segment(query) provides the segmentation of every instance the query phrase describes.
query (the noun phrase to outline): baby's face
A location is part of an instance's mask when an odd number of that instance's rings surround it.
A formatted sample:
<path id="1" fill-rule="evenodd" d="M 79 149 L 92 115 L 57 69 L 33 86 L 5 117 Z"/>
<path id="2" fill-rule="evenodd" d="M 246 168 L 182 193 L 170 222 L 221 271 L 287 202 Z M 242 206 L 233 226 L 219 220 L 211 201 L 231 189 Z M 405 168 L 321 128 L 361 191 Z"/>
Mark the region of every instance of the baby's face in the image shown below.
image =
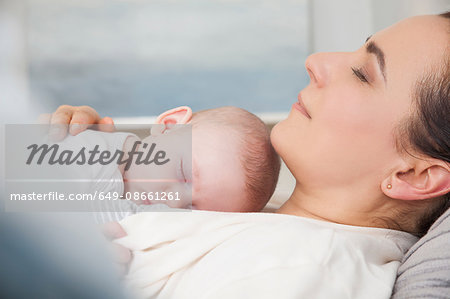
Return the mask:
<path id="1" fill-rule="evenodd" d="M 238 142 L 225 130 L 200 126 L 192 129 L 192 159 L 190 150 L 183 150 L 183 144 L 189 144 L 191 136 L 189 132 L 190 128 L 181 128 L 156 136 L 149 136 L 141 141 L 148 144 L 156 143 L 157 147 L 165 150 L 171 163 L 156 166 L 152 165 L 133 165 L 134 169 L 130 169 L 130 179 L 137 179 L 134 187 L 141 192 L 153 191 L 178 192 L 181 201 L 165 201 L 169 206 L 185 208 L 192 204 L 192 209 L 220 211 L 242 211 L 245 204 L 246 193 L 245 188 L 245 175 L 240 159 L 242 154 Z M 152 183 L 145 183 L 145 179 L 150 179 Z"/>
<path id="2" fill-rule="evenodd" d="M 245 205 L 246 196 L 245 175 L 240 159 L 242 155 L 241 147 L 236 139 L 226 130 L 221 130 L 205 126 L 200 128 L 197 127 L 193 129 L 192 154 L 192 170 L 193 180 L 192 191 L 193 199 L 192 203 L 194 209 L 204 210 L 225 211 L 242 211 Z"/>

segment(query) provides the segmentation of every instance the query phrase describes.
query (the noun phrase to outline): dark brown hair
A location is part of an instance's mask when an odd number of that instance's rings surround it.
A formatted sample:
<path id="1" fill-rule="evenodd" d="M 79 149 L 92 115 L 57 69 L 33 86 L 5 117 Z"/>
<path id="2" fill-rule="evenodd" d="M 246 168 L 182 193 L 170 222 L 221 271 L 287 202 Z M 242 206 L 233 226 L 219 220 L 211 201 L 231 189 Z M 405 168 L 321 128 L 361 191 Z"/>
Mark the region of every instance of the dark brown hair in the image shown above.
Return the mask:
<path id="1" fill-rule="evenodd" d="M 414 152 L 450 163 L 450 56 L 450 49 L 447 47 L 442 63 L 424 75 L 421 79 L 417 81 L 413 97 L 416 112 L 410 117 L 402 127 L 402 140 L 406 140 L 408 144 L 407 148 L 411 148 Z M 440 197 L 417 202 L 410 203 L 410 211 L 421 207 L 423 211 L 419 215 L 418 220 L 415 224 L 412 233 L 419 237 L 425 235 L 431 226 L 446 210 L 450 208 L 450 192 Z M 439 16 L 447 19 L 448 32 L 450 35 L 450 11 L 439 15 Z M 411 216 L 407 213 L 402 213 L 406 216 Z"/>

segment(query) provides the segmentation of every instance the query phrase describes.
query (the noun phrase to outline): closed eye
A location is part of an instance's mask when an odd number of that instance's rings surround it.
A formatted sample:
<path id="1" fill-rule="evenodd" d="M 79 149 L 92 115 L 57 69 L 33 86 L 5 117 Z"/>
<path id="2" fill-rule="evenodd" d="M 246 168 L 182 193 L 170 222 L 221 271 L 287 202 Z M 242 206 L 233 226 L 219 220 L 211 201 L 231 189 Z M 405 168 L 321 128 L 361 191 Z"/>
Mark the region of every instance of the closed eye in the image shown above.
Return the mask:
<path id="1" fill-rule="evenodd" d="M 363 73 L 361 68 L 353 68 L 352 66 L 351 70 L 352 69 L 354 75 L 361 81 L 365 83 L 368 83 L 368 81 L 366 77 Z"/>
<path id="2" fill-rule="evenodd" d="M 186 182 L 187 181 L 186 178 L 184 171 L 183 163 L 183 159 L 181 159 L 180 164 L 178 169 L 179 177 L 180 178 L 181 178 L 183 182 Z"/>

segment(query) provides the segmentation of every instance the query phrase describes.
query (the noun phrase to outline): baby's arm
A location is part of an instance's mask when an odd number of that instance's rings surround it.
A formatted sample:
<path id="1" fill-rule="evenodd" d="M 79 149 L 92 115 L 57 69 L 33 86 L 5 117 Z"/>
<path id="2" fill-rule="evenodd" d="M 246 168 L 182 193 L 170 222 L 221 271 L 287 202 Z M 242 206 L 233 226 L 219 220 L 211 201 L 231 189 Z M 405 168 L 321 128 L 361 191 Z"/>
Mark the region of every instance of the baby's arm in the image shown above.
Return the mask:
<path id="1" fill-rule="evenodd" d="M 95 218 L 96 222 L 102 224 L 110 222 L 119 222 L 127 217 L 138 213 L 147 212 L 175 211 L 183 211 L 185 210 L 171 208 L 164 204 L 144 205 L 138 205 L 132 201 L 128 200 L 112 200 L 114 201 L 103 202 L 99 212 L 95 212 Z"/>
<path id="2" fill-rule="evenodd" d="M 131 135 L 127 137 L 123 145 L 122 152 L 123 150 L 124 155 L 122 160 L 125 161 L 129 158 L 128 152 L 132 151 L 132 150 L 135 143 L 141 141 L 136 135 Z M 123 178 L 124 176 L 124 174 L 126 165 L 125 163 L 119 165 L 119 169 L 122 175 Z M 132 167 L 128 170 L 131 171 L 132 171 L 133 167 Z"/>
<path id="3" fill-rule="evenodd" d="M 117 199 L 119 200 L 110 200 L 102 202 L 98 205 L 98 212 L 94 212 L 94 216 L 97 223 L 118 222 L 127 217 L 143 211 L 142 207 L 129 200 L 123 200 Z"/>

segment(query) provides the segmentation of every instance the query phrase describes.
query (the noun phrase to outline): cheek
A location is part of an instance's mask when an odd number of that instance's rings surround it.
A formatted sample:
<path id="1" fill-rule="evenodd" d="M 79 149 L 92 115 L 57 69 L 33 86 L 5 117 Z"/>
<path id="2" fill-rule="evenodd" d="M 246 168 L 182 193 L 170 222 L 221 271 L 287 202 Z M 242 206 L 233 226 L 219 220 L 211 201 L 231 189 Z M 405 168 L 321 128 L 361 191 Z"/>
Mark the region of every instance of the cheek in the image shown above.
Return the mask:
<path id="1" fill-rule="evenodd" d="M 392 133 L 394 126 L 393 117 L 387 109 L 374 101 L 378 100 L 371 98 L 357 101 L 351 98 L 346 98 L 347 102 L 341 105 L 331 104 L 322 106 L 322 112 L 315 121 L 311 129 L 311 133 L 310 138 L 312 147 L 310 153 L 325 165 L 333 165 L 335 178 L 339 177 L 344 178 L 351 176 L 359 176 L 366 175 L 375 171 L 389 159 L 393 153 L 395 148 Z"/>
<path id="2" fill-rule="evenodd" d="M 387 108 L 380 99 L 364 91 L 357 92 L 357 88 L 350 90 L 337 90 L 332 94 L 324 94 L 325 98 L 321 103 L 320 112 L 314 120 L 312 129 L 318 138 L 321 137 L 325 141 L 327 140 L 336 146 L 340 144 L 343 147 L 349 146 L 377 144 L 381 139 L 388 137 L 392 126 L 391 117 Z"/>
<path id="3" fill-rule="evenodd" d="M 169 205 L 172 207 L 184 208 L 187 208 L 193 204 L 192 192 L 192 188 L 191 184 L 183 183 L 172 183 L 174 184 L 169 184 L 169 185 L 166 189 L 166 190 L 173 200 L 169 200 L 166 202 L 171 204 Z M 174 200 L 177 199 L 179 200 Z"/>
<path id="4" fill-rule="evenodd" d="M 170 162 L 163 165 L 154 165 L 156 164 L 144 165 L 145 164 L 137 165 L 132 171 L 131 178 L 135 180 L 135 184 L 140 186 L 143 191 L 166 191 L 170 188 L 178 183 L 177 173 L 175 163 L 170 163 Z"/>
<path id="5" fill-rule="evenodd" d="M 370 131 L 373 121 L 376 120 L 377 112 L 376 113 L 377 108 L 374 102 L 377 99 L 367 99 L 368 95 L 361 93 L 349 92 L 349 90 L 343 91 L 336 90 L 333 94 L 324 94 L 323 100 L 320 100 L 320 110 L 313 124 L 324 130 L 337 133 L 362 133 L 365 131 Z"/>
<path id="6" fill-rule="evenodd" d="M 328 97 L 324 100 L 318 99 L 315 113 L 311 122 L 306 122 L 301 118 L 297 118 L 295 114 L 275 126 L 271 133 L 272 144 L 293 174 L 299 181 L 310 180 L 318 182 L 332 184 L 351 179 L 377 170 L 381 164 L 385 163 L 393 153 L 394 146 L 392 135 L 393 122 L 394 116 L 374 99 L 352 97 L 348 96 Z"/>

